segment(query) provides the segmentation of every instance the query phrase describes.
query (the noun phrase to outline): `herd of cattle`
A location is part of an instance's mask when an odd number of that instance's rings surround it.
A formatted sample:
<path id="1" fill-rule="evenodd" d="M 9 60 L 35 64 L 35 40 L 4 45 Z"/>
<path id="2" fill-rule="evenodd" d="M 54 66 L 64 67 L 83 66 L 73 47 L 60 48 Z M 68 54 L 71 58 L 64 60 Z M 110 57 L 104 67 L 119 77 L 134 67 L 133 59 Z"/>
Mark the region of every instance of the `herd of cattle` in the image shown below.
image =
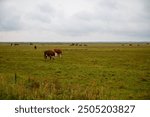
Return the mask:
<path id="1" fill-rule="evenodd" d="M 48 50 L 44 51 L 44 55 L 45 61 L 49 56 L 50 60 L 53 59 L 55 59 L 53 58 L 57 56 L 60 57 L 62 56 L 62 50 L 60 49 L 55 49 L 53 50 Z M 20 44 L 17 43 L 11 43 L 11 46 L 16 46 Z M 34 49 L 37 49 L 37 46 L 35 44 Z M 33 45 L 31 42 L 30 45 Z"/>
<path id="2" fill-rule="evenodd" d="M 48 50 L 44 51 L 44 55 L 45 61 L 49 56 L 50 60 L 53 59 L 55 59 L 53 58 L 57 56 L 61 57 L 62 55 L 62 50 L 60 49 L 56 49 L 52 50 Z M 74 43 L 73 43 L 69 46 L 82 46 L 82 44 Z M 11 43 L 11 46 L 15 46 L 19 45 L 19 43 Z M 37 47 L 35 44 L 34 49 L 37 49 Z M 30 45 L 33 45 L 33 43 L 30 43 Z M 149 43 L 146 43 L 146 45 L 149 45 Z M 129 46 L 132 46 L 132 44 L 129 44 Z M 85 43 L 84 46 L 87 46 Z M 124 44 L 121 45 L 124 46 Z M 139 45 L 140 44 L 136 45 L 139 46 Z"/>
<path id="3" fill-rule="evenodd" d="M 62 50 L 60 49 L 56 49 L 52 50 L 48 50 L 44 51 L 44 57 L 46 60 L 48 56 L 50 59 L 54 59 L 55 56 L 57 56 L 61 57 L 62 55 Z"/>

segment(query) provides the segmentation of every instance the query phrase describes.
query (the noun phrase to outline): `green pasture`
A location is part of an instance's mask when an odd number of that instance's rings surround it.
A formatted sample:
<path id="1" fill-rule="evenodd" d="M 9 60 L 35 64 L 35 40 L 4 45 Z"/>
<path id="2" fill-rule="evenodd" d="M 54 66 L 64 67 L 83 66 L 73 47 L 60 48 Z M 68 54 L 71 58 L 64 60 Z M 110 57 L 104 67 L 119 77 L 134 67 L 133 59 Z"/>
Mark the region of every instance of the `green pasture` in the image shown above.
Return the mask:
<path id="1" fill-rule="evenodd" d="M 46 44 L 34 43 L 32 46 L 27 43 L 22 43 L 15 46 L 11 46 L 10 43 L 1 43 L 0 46 L 0 99 L 11 99 L 9 100 L 18 99 L 40 99 L 38 100 L 47 99 L 90 99 L 107 100 L 116 99 L 120 100 L 124 99 L 135 100 L 139 99 L 142 100 L 150 99 L 150 45 L 145 43 L 139 43 L 141 44 L 134 43 L 129 46 L 129 44 L 113 43 L 87 43 L 87 46 L 72 46 L 69 44 L 65 44 L 61 43 L 57 44 Z M 55 60 L 45 60 L 43 54 L 44 50 L 52 49 L 57 48 L 62 49 L 63 53 L 62 58 L 56 57 L 55 56 Z M 38 49 L 34 49 L 34 45 L 36 45 Z"/>

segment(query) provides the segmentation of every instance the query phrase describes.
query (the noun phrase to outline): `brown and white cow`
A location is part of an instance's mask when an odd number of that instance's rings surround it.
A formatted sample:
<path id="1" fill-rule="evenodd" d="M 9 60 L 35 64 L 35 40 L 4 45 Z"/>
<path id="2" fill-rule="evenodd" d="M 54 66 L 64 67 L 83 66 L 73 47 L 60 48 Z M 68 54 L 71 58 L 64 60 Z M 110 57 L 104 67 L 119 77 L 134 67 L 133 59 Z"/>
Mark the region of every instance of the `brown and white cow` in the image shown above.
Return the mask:
<path id="1" fill-rule="evenodd" d="M 46 60 L 48 56 L 51 60 L 53 58 L 54 60 L 55 52 L 51 50 L 47 50 L 45 51 L 44 52 L 44 57 Z"/>
<path id="2" fill-rule="evenodd" d="M 55 55 L 56 56 L 57 56 L 61 57 L 62 55 L 62 50 L 60 49 L 54 49 Z"/>

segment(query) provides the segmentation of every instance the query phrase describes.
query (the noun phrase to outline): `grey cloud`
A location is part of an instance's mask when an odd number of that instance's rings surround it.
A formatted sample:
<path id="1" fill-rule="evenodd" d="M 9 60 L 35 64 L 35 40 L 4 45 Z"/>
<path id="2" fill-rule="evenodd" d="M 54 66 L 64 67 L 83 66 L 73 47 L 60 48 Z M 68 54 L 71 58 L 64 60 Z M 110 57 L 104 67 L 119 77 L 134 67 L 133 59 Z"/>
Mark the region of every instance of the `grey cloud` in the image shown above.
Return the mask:
<path id="1" fill-rule="evenodd" d="M 150 26 L 150 13 L 149 15 L 150 7 L 150 1 L 148 0 L 92 0 L 94 1 L 88 0 L 81 1 L 86 3 L 91 7 L 85 7 L 87 5 L 82 5 L 79 7 L 84 7 L 86 8 L 78 8 L 78 4 L 74 4 L 65 0 L 63 0 L 67 2 L 61 2 L 58 0 L 54 1 L 50 0 L 24 0 L 23 3 L 18 0 L 13 0 L 13 2 L 9 0 L 4 1 L 0 3 L 0 31 L 26 30 L 27 31 L 33 30 L 38 31 L 47 31 L 56 34 L 63 36 L 77 37 L 84 36 L 91 36 L 97 35 L 97 38 L 104 34 L 107 35 L 113 35 L 113 37 L 136 37 L 136 38 L 140 37 L 149 38 Z M 72 10 L 70 6 L 75 6 Z M 79 2 L 79 0 L 76 1 Z"/>
<path id="2" fill-rule="evenodd" d="M 40 2 L 35 2 L 34 0 L 30 1 L 27 0 L 26 3 L 24 0 L 23 3 L 21 1 L 17 0 L 11 1 L 7 0 L 2 2 L 1 1 L 0 8 L 0 30 L 6 31 L 7 29 L 8 31 L 15 30 L 30 30 L 35 29 L 33 30 L 40 29 L 47 29 L 49 28 L 45 26 L 47 26 L 50 24 L 55 15 L 55 11 L 52 6 L 48 3 L 44 3 L 46 2 L 40 4 Z"/>
<path id="3" fill-rule="evenodd" d="M 143 2 L 142 2 L 144 6 L 144 7 L 149 13 L 150 9 L 150 0 L 143 0 Z"/>
<path id="4" fill-rule="evenodd" d="M 19 20 L 13 20 L 15 18 L 16 19 L 16 17 L 6 17 L 5 19 L 3 19 L 3 21 L 0 22 L 0 31 L 11 31 L 11 30 L 19 30 L 20 29 Z M 12 21 L 13 20 L 13 21 Z"/>
<path id="5" fill-rule="evenodd" d="M 130 1 L 124 1 L 119 2 L 119 0 L 113 0 L 105 1 L 101 0 L 100 2 L 97 2 L 94 12 L 84 11 L 75 14 L 66 22 L 68 23 L 64 23 L 65 27 L 63 30 L 65 33 L 69 34 L 78 35 L 76 36 L 83 35 L 93 33 L 100 33 L 98 34 L 104 33 L 108 33 L 116 35 L 129 36 L 133 36 L 137 35 L 136 37 L 140 36 L 139 37 L 147 35 L 148 37 L 150 30 L 150 23 L 148 17 L 149 17 L 148 12 L 142 9 L 145 3 L 141 4 L 142 1 L 132 1 L 130 4 Z"/>
<path id="6" fill-rule="evenodd" d="M 10 6 L 7 6 L 3 0 L 1 3 L 0 1 L 0 30 L 3 31 L 4 30 L 5 31 L 16 30 L 20 29 L 20 17 L 17 13 L 16 15 L 14 8 Z"/>
<path id="7" fill-rule="evenodd" d="M 45 23 L 45 22 L 50 23 L 53 17 L 54 19 L 55 15 L 55 11 L 53 7 L 49 4 L 47 3 L 43 3 L 45 4 L 39 4 L 36 6 L 33 14 L 31 14 L 33 19 L 36 20 L 38 20 Z"/>

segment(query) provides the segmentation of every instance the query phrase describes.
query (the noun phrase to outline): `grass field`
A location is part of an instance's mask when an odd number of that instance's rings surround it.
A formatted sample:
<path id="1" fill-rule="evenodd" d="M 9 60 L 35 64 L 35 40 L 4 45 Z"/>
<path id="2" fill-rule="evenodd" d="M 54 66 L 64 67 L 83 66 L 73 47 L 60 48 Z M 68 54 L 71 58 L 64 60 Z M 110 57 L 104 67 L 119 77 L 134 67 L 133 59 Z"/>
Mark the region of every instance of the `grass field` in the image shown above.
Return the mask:
<path id="1" fill-rule="evenodd" d="M 106 99 L 104 100 L 111 99 L 130 99 L 128 100 L 137 99 L 150 99 L 150 45 L 143 43 L 137 44 L 133 44 L 129 46 L 129 44 L 121 44 L 99 43 L 87 44 L 87 46 L 70 46 L 70 44 L 36 44 L 37 48 L 38 49 L 34 49 L 34 45 L 24 44 L 13 46 L 7 43 L 1 43 L 0 46 L 0 99 Z M 60 48 L 63 50 L 63 54 L 62 58 L 55 57 L 55 60 L 51 60 L 47 59 L 45 62 L 43 55 L 43 51 L 49 49 L 53 49 L 55 48 Z"/>

